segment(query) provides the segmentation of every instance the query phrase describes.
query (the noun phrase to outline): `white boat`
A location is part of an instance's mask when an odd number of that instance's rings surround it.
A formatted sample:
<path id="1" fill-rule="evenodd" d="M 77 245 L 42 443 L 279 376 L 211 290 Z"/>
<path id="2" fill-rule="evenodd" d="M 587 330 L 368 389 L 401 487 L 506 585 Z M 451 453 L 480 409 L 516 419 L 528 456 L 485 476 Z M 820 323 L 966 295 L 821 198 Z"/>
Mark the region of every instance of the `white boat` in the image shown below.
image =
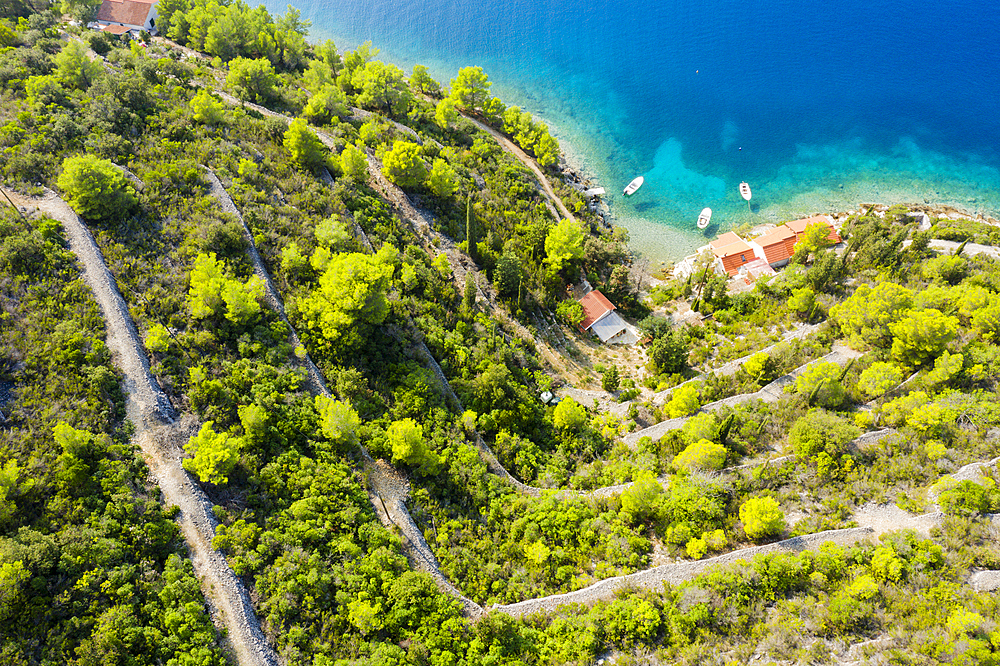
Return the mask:
<path id="1" fill-rule="evenodd" d="M 740 193 L 743 199 L 749 202 L 752 197 L 750 186 L 745 182 L 741 182 L 739 187 Z"/>
<path id="2" fill-rule="evenodd" d="M 712 210 L 706 206 L 701 212 L 699 216 L 697 221 L 697 225 L 698 229 L 704 229 L 708 227 L 711 219 L 712 214 Z"/>
<path id="3" fill-rule="evenodd" d="M 630 196 L 636 192 L 644 183 L 644 176 L 638 176 L 630 182 L 628 186 L 624 190 L 624 196 Z"/>

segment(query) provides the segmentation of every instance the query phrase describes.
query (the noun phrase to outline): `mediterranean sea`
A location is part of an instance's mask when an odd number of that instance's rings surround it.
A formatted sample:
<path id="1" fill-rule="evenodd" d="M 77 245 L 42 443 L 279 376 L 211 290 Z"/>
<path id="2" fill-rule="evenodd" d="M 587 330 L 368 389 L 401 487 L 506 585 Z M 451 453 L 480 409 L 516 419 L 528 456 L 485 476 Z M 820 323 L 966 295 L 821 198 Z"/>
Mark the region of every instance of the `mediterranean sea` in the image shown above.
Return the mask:
<path id="1" fill-rule="evenodd" d="M 342 52 L 370 39 L 381 51 L 377 57 L 409 71 L 421 63 L 446 87 L 461 66 L 482 65 L 493 85 L 491 93 L 547 122 L 572 164 L 607 191 L 614 222 L 629 229 L 634 247 L 655 260 L 676 260 L 707 241 L 693 226 L 702 207 L 713 208 L 712 235 L 746 223 L 776 222 L 814 213 L 855 210 L 860 203 L 945 203 L 971 213 L 1000 217 L 1000 39 L 1000 14 L 974 0 L 838 0 L 820 5 L 793 0 L 645 0 L 480 0 L 295 0 L 295 5 L 312 24 L 309 40 L 333 39 Z M 645 175 L 645 186 L 629 199 L 620 190 L 636 175 Z M 739 182 L 750 182 L 754 194 L 750 208 L 738 193 Z M 285 3 L 269 2 L 270 12 L 285 12 Z"/>

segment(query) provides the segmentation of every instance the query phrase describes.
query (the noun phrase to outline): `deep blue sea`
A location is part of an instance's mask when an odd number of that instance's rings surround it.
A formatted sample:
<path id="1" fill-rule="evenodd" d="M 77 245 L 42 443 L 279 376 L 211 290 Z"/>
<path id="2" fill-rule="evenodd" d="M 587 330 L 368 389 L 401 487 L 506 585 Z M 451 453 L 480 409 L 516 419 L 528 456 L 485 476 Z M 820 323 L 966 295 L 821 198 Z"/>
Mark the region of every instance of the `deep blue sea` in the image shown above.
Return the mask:
<path id="1" fill-rule="evenodd" d="M 812 213 L 854 210 L 861 203 L 937 202 L 1000 218 L 1000 13 L 974 0 L 839 0 L 816 4 L 795 0 L 662 0 L 658 1 L 486 0 L 295 0 L 295 5 L 312 24 L 309 40 L 332 38 L 342 51 L 369 40 L 382 51 L 377 57 L 409 71 L 421 63 L 445 86 L 464 65 L 482 65 L 493 84 L 492 93 L 546 121 L 572 162 L 611 194 L 609 203 L 616 222 L 630 229 L 634 246 L 654 259 L 677 259 L 706 241 L 693 226 L 703 206 L 714 209 L 712 233 L 748 222 L 774 222 Z M 619 195 L 624 185 L 640 173 L 647 179 L 642 189 L 628 200 Z M 737 191 L 740 180 L 750 182 L 754 194 L 750 210 Z M 274 14 L 285 11 L 285 1 L 266 3 Z"/>

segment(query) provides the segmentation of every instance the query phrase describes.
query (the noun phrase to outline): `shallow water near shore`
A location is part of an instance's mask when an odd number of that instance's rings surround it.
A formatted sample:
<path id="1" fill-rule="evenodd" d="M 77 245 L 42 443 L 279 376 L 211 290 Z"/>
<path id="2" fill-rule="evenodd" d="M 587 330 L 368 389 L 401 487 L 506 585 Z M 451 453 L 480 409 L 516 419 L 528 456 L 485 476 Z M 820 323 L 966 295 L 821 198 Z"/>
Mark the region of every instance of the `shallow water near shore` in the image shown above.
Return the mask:
<path id="1" fill-rule="evenodd" d="M 492 93 L 548 122 L 572 164 L 607 191 L 615 222 L 629 228 L 634 247 L 655 261 L 677 259 L 707 241 L 693 226 L 702 207 L 713 208 L 711 235 L 745 223 L 775 222 L 813 213 L 852 210 L 862 203 L 934 203 L 951 205 L 974 214 L 1000 216 L 1000 42 L 996 41 L 1000 18 L 970 0 L 890 2 L 878 7 L 861 0 L 840 0 L 833 11 L 822 12 L 794 0 L 768 0 L 747 6 L 713 0 L 640 3 L 631 1 L 574 3 L 564 0 L 489 0 L 474 4 L 443 0 L 299 0 L 296 5 L 313 24 L 310 40 L 332 38 L 343 51 L 370 39 L 381 51 L 378 57 L 409 70 L 420 62 L 445 86 L 462 66 L 481 65 L 493 81 Z M 642 190 L 627 200 L 619 194 L 626 183 L 640 173 L 647 178 Z M 736 188 L 744 179 L 754 188 L 750 210 Z M 284 3 L 271 2 L 271 12 L 284 12 Z"/>

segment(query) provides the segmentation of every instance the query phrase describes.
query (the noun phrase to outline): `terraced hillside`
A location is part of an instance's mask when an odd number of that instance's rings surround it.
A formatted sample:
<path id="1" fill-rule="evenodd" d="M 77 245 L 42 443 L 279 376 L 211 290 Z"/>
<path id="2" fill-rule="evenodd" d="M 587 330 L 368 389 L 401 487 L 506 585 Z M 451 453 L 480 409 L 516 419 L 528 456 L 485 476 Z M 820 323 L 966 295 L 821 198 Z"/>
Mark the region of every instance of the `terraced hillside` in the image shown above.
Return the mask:
<path id="1" fill-rule="evenodd" d="M 810 662 L 992 663 L 997 649 L 997 462 L 1000 301 L 999 229 L 988 221 L 868 206 L 842 223 L 843 244 L 804 252 L 775 278 L 741 290 L 706 270 L 638 292 L 627 234 L 587 207 L 544 124 L 490 96 L 487 75 L 471 66 L 443 88 L 418 68 L 408 77 L 367 46 L 341 53 L 331 42 L 309 45 L 295 11 L 278 18 L 243 6 L 178 2 L 160 6 L 161 38 L 145 47 L 123 45 L 38 12 L 4 24 L 0 70 L 5 78 L 0 169 L 11 205 L 0 217 L 0 387 L 0 538 L 0 634 L 4 659 L 13 663 L 521 664 Z M 608 294 L 645 337 L 629 352 L 595 346 L 577 331 L 572 293 L 586 282 Z"/>

